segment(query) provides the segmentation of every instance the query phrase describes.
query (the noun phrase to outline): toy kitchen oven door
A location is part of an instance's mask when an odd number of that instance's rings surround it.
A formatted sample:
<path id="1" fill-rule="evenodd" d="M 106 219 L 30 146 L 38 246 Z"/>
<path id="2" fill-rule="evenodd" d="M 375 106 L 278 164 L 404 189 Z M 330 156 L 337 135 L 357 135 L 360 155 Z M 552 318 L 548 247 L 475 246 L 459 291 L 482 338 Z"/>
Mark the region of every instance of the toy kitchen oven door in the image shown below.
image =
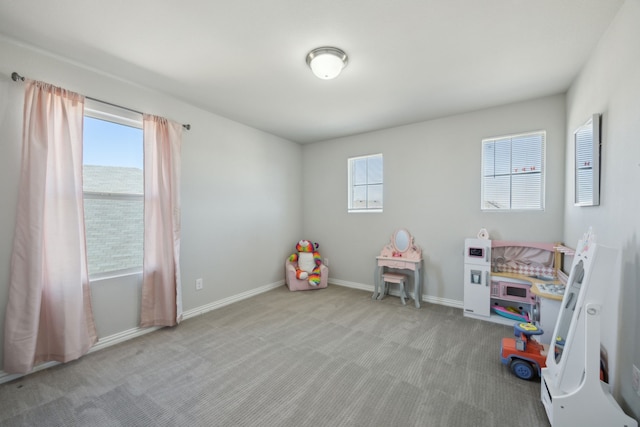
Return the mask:
<path id="1" fill-rule="evenodd" d="M 464 259 L 464 315 L 469 317 L 486 318 L 490 318 L 491 266 L 491 240 L 470 238 L 465 240 Z"/>

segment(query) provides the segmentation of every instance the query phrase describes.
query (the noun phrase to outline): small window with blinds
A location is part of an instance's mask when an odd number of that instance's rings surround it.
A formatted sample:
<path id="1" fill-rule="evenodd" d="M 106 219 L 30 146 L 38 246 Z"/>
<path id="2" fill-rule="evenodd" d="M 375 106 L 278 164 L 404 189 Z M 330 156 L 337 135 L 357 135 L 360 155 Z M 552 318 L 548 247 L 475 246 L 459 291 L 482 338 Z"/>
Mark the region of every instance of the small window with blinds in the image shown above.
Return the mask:
<path id="1" fill-rule="evenodd" d="M 348 160 L 348 212 L 383 212 L 383 154 L 370 155 L 350 158 Z"/>
<path id="2" fill-rule="evenodd" d="M 595 206 L 599 205 L 599 184 L 600 174 L 599 170 L 600 158 L 600 114 L 595 114 L 583 125 L 576 130 L 574 134 L 575 148 L 575 206 Z"/>
<path id="3" fill-rule="evenodd" d="M 481 210 L 486 211 L 544 210 L 544 160 L 546 131 L 535 132 L 484 139 L 482 143 L 482 192 Z"/>

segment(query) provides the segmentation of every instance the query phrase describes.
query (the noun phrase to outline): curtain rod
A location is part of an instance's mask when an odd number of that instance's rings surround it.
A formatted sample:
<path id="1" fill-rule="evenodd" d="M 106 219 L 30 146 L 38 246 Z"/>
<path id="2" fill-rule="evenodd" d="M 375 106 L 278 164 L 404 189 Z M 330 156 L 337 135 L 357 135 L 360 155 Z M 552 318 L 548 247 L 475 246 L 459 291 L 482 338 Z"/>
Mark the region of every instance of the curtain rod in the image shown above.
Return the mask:
<path id="1" fill-rule="evenodd" d="M 91 97 L 85 95 L 85 98 L 95 101 L 99 102 L 115 107 L 124 109 L 132 112 L 137 113 L 141 115 L 145 113 L 129 108 L 118 105 L 105 101 Z M 12 72 L 11 77 L 12 81 L 24 81 L 25 77 L 21 76 L 16 72 Z M 182 127 L 187 130 L 191 129 L 191 124 L 182 124 Z"/>

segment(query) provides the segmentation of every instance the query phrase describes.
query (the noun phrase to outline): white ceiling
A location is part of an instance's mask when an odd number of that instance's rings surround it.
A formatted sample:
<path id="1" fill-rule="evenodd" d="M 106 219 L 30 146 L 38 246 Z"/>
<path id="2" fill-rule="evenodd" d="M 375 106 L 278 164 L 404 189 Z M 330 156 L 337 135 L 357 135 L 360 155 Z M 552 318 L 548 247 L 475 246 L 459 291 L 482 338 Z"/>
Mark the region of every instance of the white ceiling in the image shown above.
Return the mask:
<path id="1" fill-rule="evenodd" d="M 566 91 L 624 0 L 210 0 L 0 0 L 0 33 L 80 63 L 169 94 L 217 114 L 302 144 L 411 123 Z M 326 81 L 314 77 L 304 59 L 311 49 L 327 45 L 339 47 L 349 55 L 349 65 L 337 79 Z"/>

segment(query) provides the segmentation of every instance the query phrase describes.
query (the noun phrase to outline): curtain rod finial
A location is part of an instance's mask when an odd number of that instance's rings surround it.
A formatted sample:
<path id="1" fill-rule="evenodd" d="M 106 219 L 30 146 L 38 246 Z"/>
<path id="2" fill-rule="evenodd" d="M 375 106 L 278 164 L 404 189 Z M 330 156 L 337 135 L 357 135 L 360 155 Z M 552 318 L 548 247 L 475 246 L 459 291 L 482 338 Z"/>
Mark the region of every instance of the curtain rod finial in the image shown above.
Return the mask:
<path id="1" fill-rule="evenodd" d="M 11 75 L 11 77 L 13 81 L 17 81 L 19 80 L 24 81 L 24 77 L 19 75 L 17 72 L 13 72 Z"/>

